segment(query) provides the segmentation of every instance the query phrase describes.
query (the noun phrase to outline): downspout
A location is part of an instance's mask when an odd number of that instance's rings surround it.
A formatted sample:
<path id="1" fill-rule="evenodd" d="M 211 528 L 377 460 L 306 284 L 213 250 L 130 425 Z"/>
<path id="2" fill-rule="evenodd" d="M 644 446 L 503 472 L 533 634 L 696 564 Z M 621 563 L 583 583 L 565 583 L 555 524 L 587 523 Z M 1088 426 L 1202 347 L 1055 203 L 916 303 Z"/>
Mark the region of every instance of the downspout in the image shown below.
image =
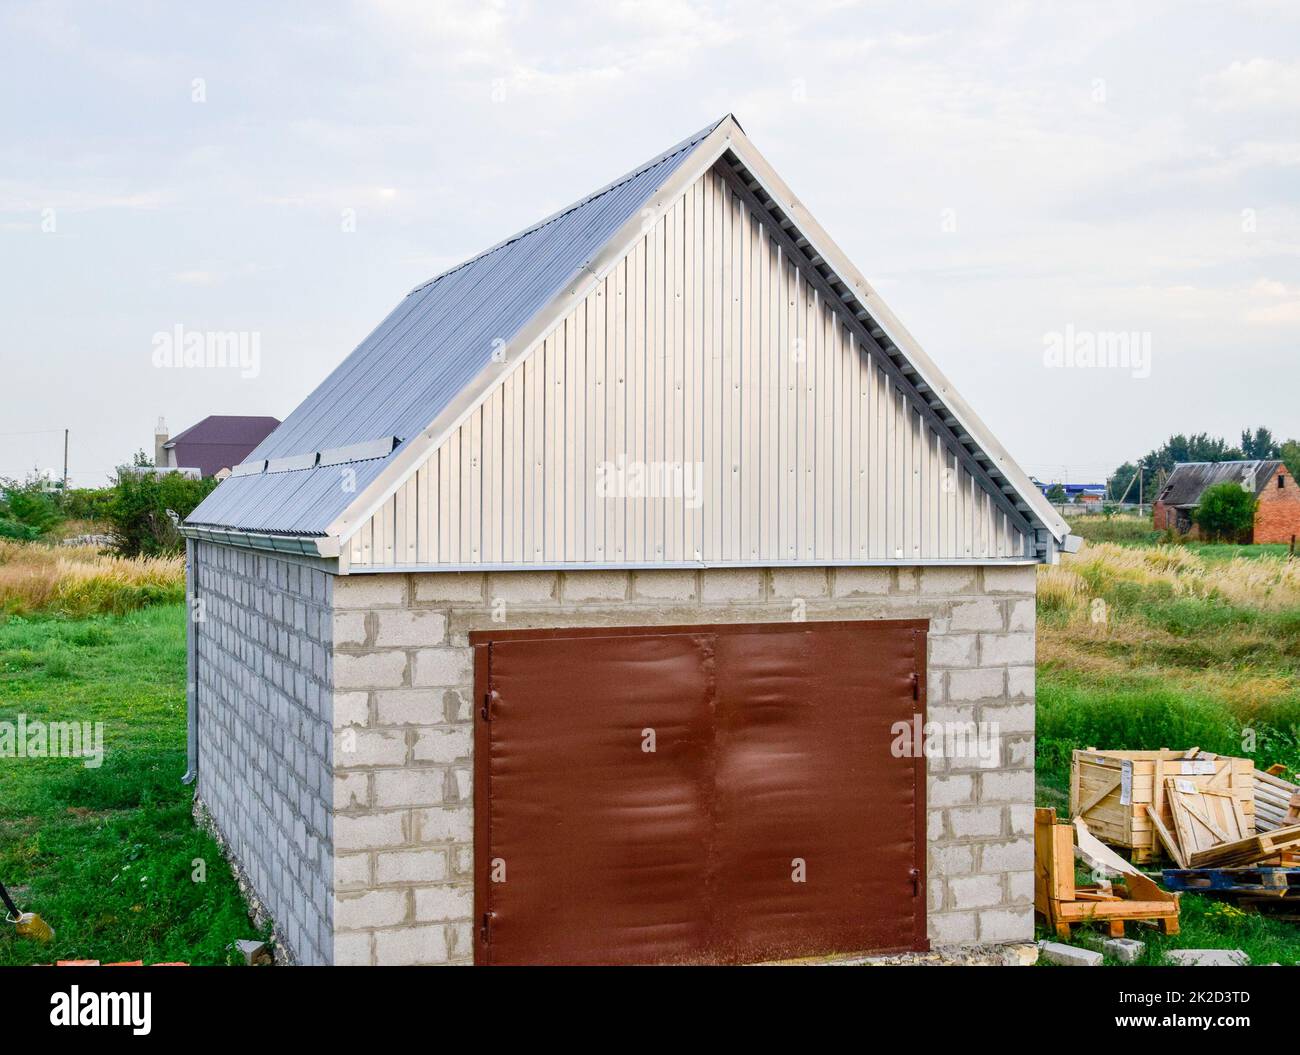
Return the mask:
<path id="1" fill-rule="evenodd" d="M 195 544 L 194 539 L 186 538 L 185 584 L 186 656 L 187 770 L 182 779 L 182 783 L 188 785 L 196 781 L 198 772 L 197 685 L 197 666 L 195 592 Z"/>

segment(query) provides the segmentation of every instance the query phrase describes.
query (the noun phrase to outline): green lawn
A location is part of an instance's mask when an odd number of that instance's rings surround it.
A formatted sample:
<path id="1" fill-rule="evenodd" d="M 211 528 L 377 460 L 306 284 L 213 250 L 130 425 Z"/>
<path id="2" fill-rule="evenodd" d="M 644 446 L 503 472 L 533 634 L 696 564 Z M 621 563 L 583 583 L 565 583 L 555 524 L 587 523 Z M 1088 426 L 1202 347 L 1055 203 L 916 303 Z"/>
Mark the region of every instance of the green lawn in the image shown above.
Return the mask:
<path id="1" fill-rule="evenodd" d="M 1155 530 L 1151 517 L 1089 515 L 1076 517 L 1069 521 L 1072 533 L 1092 542 L 1112 542 L 1123 546 L 1150 547 L 1167 541 L 1165 532 Z M 1177 544 L 1211 561 L 1230 560 L 1238 557 L 1253 559 L 1265 556 L 1286 557 L 1290 546 L 1283 544 L 1244 545 L 1188 540 Z"/>
<path id="2" fill-rule="evenodd" d="M 122 615 L 79 619 L 12 619 L 0 623 L 0 720 L 104 722 L 104 759 L 100 768 L 88 768 L 82 759 L 0 758 L 0 878 L 22 908 L 38 911 L 57 931 L 55 942 L 45 946 L 16 937 L 12 927 L 0 927 L 0 964 L 38 964 L 63 959 L 182 961 L 205 965 L 233 962 L 227 946 L 238 938 L 259 936 L 214 841 L 193 826 L 190 815 L 192 791 L 179 782 L 185 768 L 184 607 L 169 604 Z"/>

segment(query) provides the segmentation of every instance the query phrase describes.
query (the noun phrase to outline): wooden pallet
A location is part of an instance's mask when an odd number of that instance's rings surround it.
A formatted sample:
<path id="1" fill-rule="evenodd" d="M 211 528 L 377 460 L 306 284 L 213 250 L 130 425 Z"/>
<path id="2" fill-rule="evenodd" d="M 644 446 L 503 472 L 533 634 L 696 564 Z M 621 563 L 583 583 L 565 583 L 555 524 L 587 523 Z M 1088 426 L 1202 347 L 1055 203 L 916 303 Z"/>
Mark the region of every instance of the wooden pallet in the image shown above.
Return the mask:
<path id="1" fill-rule="evenodd" d="M 1257 865 L 1265 860 L 1300 847 L 1300 824 L 1259 834 L 1189 854 L 1184 854 L 1186 866 L 1190 868 L 1216 868 Z"/>
<path id="2" fill-rule="evenodd" d="M 1280 774 L 1286 768 L 1277 764 L 1266 771 L 1255 771 L 1254 778 L 1255 823 L 1257 832 L 1266 832 L 1300 823 L 1300 786 L 1283 779 Z"/>
<path id="3" fill-rule="evenodd" d="M 1172 891 L 1208 893 L 1241 894 L 1275 898 L 1300 895 L 1300 868 L 1248 868 L 1166 869 L 1162 875 L 1164 885 Z"/>
<path id="4" fill-rule="evenodd" d="M 1151 880 L 1098 844 L 1093 852 L 1105 852 L 1114 858 L 1113 865 L 1123 875 L 1108 888 L 1101 885 L 1080 887 L 1075 884 L 1074 842 L 1075 830 L 1070 824 L 1057 824 L 1055 809 L 1038 807 L 1035 812 L 1035 911 L 1060 938 L 1068 939 L 1074 926 L 1086 923 L 1105 923 L 1112 937 L 1123 937 L 1126 920 L 1155 920 L 1165 934 L 1178 934 L 1179 895 L 1162 890 Z"/>

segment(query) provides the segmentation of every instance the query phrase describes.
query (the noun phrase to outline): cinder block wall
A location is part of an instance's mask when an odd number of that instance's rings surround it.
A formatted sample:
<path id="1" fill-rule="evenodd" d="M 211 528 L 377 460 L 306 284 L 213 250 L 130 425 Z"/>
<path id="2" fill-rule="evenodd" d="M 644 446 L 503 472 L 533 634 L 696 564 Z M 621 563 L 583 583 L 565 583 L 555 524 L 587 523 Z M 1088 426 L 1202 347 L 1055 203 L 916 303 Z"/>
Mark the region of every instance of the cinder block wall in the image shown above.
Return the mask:
<path id="1" fill-rule="evenodd" d="M 976 758 L 928 759 L 929 933 L 934 946 L 1025 940 L 1032 938 L 1034 751 L 1034 566 L 1000 568 L 782 569 L 392 574 L 341 576 L 334 584 L 335 704 L 335 960 L 347 964 L 469 963 L 472 959 L 472 663 L 467 634 L 474 629 L 768 621 L 791 620 L 799 601 L 807 619 L 929 618 L 929 721 L 997 723 L 998 764 L 983 769 Z"/>
<path id="2" fill-rule="evenodd" d="M 292 956 L 303 964 L 327 964 L 333 959 L 333 856 L 331 845 L 334 784 L 331 765 L 332 575 L 297 563 L 245 550 L 199 542 L 194 546 L 196 682 L 198 758 L 198 793 Z"/>

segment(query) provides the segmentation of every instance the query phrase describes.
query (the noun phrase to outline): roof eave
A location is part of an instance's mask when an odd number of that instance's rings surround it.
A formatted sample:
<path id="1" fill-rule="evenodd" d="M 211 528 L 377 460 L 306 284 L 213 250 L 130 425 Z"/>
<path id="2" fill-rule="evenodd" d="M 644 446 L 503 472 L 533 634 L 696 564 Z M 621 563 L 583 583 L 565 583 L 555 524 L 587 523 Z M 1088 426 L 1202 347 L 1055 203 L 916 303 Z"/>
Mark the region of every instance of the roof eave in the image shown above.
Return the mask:
<path id="1" fill-rule="evenodd" d="M 338 558 L 340 550 L 340 540 L 335 536 L 286 535 L 247 531 L 201 524 L 181 524 L 178 530 L 184 538 L 277 553 L 288 553 L 328 559 Z"/>

